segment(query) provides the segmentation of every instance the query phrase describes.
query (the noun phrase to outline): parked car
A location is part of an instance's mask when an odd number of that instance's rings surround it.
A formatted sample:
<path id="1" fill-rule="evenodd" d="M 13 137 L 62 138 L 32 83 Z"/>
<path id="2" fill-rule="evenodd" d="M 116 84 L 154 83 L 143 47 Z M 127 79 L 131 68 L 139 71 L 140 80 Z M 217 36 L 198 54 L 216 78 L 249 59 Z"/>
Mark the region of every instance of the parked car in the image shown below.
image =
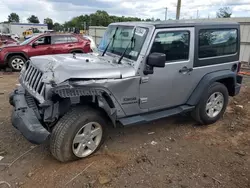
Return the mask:
<path id="1" fill-rule="evenodd" d="M 7 45 L 3 46 L 0 50 L 0 65 L 9 67 L 15 71 L 20 71 L 25 63 L 30 57 L 44 55 L 55 54 L 74 53 L 72 52 L 79 53 L 87 53 L 91 51 L 90 45 L 90 41 L 84 38 L 80 35 L 70 34 L 59 34 L 47 33 L 45 34 L 37 34 L 30 38 L 19 44 L 13 45 Z"/>
<path id="2" fill-rule="evenodd" d="M 10 34 L 11 38 L 17 41 L 21 40 L 20 39 L 20 36 L 17 34 L 11 34 L 11 36 Z"/>
<path id="3" fill-rule="evenodd" d="M 50 138 L 50 149 L 53 156 L 60 161 L 64 162 L 88 157 L 99 149 L 107 133 L 106 129 L 108 119 L 115 127 L 119 124 L 125 126 L 144 123 L 182 113 L 190 112 L 195 120 L 201 125 L 206 125 L 214 123 L 222 117 L 228 104 L 229 96 L 235 96 L 240 92 L 242 77 L 238 74 L 240 67 L 239 59 L 240 47 L 240 27 L 238 23 L 218 22 L 187 22 L 183 21 L 169 22 L 144 22 L 114 23 L 109 25 L 98 48 L 99 53 L 54 55 L 40 56 L 31 58 L 21 72 L 20 77 L 20 85 L 10 96 L 10 102 L 14 107 L 12 118 L 12 124 L 32 143 L 40 144 Z"/>
<path id="4" fill-rule="evenodd" d="M 1 48 L 6 45 L 17 45 L 18 44 L 18 40 L 11 37 L 11 35 L 4 34 L 0 34 L 0 48 Z"/>

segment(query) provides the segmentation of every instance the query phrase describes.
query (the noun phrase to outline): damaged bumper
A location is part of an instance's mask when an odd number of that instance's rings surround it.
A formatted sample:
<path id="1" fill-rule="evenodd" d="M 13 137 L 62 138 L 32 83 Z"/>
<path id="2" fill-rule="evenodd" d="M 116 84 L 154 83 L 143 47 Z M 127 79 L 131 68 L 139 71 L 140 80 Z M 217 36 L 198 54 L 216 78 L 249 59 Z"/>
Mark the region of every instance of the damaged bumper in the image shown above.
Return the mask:
<path id="1" fill-rule="evenodd" d="M 10 94 L 9 100 L 10 104 L 14 106 L 11 119 L 12 121 L 13 126 L 20 131 L 27 140 L 34 144 L 40 144 L 44 142 L 49 136 L 50 134 L 42 125 L 38 119 L 33 109 L 29 107 L 26 101 L 25 96 L 25 91 L 22 87 L 18 87 L 14 92 Z"/>

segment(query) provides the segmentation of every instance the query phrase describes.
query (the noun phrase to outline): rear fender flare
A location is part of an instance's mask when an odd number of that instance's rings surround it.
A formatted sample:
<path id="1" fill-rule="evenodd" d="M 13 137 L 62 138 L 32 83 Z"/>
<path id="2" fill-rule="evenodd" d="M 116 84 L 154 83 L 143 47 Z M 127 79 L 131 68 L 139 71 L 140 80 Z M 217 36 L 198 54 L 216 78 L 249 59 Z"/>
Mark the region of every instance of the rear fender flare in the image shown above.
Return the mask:
<path id="1" fill-rule="evenodd" d="M 70 53 L 72 53 L 76 51 L 81 51 L 79 52 L 84 53 L 83 49 L 77 48 L 75 49 L 70 50 Z"/>
<path id="2" fill-rule="evenodd" d="M 188 105 L 193 105 L 191 106 L 197 105 L 200 100 L 203 93 L 207 91 L 207 88 L 213 83 L 222 79 L 229 78 L 233 78 L 234 82 L 234 85 L 236 85 L 236 73 L 229 70 L 224 70 L 222 71 L 218 71 L 210 73 L 205 75 L 198 84 L 197 86 L 192 93 L 187 102 Z"/>

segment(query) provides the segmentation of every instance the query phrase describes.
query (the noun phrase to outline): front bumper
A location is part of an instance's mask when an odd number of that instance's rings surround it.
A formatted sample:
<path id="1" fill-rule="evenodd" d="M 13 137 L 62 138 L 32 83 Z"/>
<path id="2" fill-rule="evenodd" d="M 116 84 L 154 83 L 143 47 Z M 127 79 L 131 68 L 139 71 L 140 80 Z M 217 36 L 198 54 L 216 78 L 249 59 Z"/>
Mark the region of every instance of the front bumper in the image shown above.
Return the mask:
<path id="1" fill-rule="evenodd" d="M 20 131 L 27 140 L 34 144 L 40 144 L 47 140 L 50 134 L 42 125 L 38 119 L 33 109 L 29 107 L 26 101 L 25 96 L 25 90 L 20 85 L 14 92 L 10 94 L 9 100 L 10 104 L 14 106 L 11 119 L 12 121 L 13 126 Z"/>

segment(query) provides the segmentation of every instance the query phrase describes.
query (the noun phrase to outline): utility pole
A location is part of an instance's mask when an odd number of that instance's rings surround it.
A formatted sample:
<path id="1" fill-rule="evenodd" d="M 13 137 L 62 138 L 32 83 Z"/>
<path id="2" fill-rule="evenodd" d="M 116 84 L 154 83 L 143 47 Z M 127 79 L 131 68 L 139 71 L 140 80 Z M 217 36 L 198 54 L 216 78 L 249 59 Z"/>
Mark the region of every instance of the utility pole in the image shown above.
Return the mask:
<path id="1" fill-rule="evenodd" d="M 196 19 L 200 18 L 199 17 L 199 10 L 197 10 L 197 15 Z"/>
<path id="2" fill-rule="evenodd" d="M 165 22 L 167 19 L 167 12 L 168 8 L 166 6 L 165 11 Z"/>
<path id="3" fill-rule="evenodd" d="M 176 16 L 176 20 L 179 20 L 180 16 L 181 2 L 181 0 L 178 0 L 177 5 Z"/>

